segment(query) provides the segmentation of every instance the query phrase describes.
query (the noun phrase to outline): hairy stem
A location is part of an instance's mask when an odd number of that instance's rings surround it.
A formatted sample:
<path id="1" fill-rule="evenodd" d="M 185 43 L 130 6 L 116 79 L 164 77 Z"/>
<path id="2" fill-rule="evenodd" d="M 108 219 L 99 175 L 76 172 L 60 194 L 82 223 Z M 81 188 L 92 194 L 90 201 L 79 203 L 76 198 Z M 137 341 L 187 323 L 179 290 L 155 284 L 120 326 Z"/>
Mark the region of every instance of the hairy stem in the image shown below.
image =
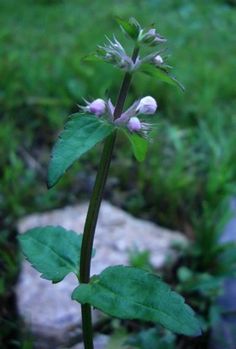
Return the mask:
<path id="1" fill-rule="evenodd" d="M 90 278 L 90 270 L 94 236 L 100 207 L 111 161 L 116 135 L 116 131 L 106 138 L 97 174 L 92 194 L 90 201 L 85 224 L 81 249 L 80 268 L 80 278 L 79 276 L 80 283 L 88 283 Z M 82 325 L 84 345 L 84 349 L 93 349 L 93 337 L 92 324 L 91 307 L 88 303 L 81 306 L 82 316 Z M 117 100 L 114 112 L 114 119 L 118 118 L 121 115 L 131 82 L 132 74 L 127 72 L 124 77 Z M 139 49 L 135 48 L 132 57 L 134 63 L 137 57 Z"/>

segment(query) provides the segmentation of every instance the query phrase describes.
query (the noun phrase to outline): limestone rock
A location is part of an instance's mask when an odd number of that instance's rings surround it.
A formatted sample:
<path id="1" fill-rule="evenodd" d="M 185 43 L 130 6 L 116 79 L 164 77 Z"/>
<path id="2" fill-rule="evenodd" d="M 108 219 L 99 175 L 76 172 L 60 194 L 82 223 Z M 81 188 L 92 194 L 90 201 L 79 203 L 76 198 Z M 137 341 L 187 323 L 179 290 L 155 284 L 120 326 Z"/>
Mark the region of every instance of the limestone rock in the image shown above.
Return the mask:
<path id="1" fill-rule="evenodd" d="M 18 307 L 20 315 L 37 340 L 36 343 L 37 347 L 41 349 L 45 348 L 52 349 L 59 348 L 67 343 L 70 338 L 81 333 L 80 326 L 81 321 L 79 304 L 69 298 L 72 291 L 77 286 L 77 281 L 74 275 L 69 275 L 61 282 L 57 284 L 53 284 L 47 280 L 42 279 L 37 271 L 36 272 L 25 259 L 22 264 L 22 269 L 16 289 Z M 101 208 L 97 226 L 94 245 L 96 250 L 96 254 L 92 261 L 92 274 L 98 274 L 105 268 L 111 265 L 128 264 L 128 252 L 134 248 L 141 251 L 145 250 L 149 250 L 152 263 L 154 267 L 159 268 L 163 265 L 167 257 L 171 252 L 171 245 L 174 241 L 185 243 L 185 238 L 180 233 L 167 230 L 156 225 L 150 222 L 138 219 L 106 202 L 103 202 Z M 82 233 L 87 211 L 87 203 L 76 206 L 64 208 L 41 214 L 34 214 L 26 217 L 21 220 L 18 225 L 18 229 L 20 233 L 37 226 L 56 225 L 60 225 L 68 229 Z M 94 315 L 94 321 L 96 322 L 99 316 L 97 310 Z"/>

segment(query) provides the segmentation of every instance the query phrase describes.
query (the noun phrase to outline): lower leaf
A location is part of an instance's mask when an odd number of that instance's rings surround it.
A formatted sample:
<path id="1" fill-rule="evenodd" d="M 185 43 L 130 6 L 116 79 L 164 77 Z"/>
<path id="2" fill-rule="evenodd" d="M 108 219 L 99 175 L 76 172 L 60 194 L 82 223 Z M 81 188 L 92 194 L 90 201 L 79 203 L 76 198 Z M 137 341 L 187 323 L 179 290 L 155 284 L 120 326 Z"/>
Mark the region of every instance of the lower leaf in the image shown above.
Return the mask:
<path id="1" fill-rule="evenodd" d="M 72 272 L 78 275 L 79 271 L 80 255 L 82 238 L 82 234 L 79 235 L 73 231 L 64 229 L 63 227 L 57 226 L 47 226 L 45 227 L 39 227 L 29 230 L 19 237 L 20 246 L 27 260 L 31 263 L 33 267 L 41 273 L 42 278 L 48 279 L 55 283 L 61 281 L 68 274 Z"/>
<path id="2" fill-rule="evenodd" d="M 83 304 L 88 303 L 109 315 L 123 319 L 136 319 L 149 321 L 160 324 L 171 331 L 182 334 L 192 336 L 196 336 L 201 334 L 201 329 L 192 309 L 184 303 L 184 298 L 171 290 L 169 286 L 158 277 L 146 271 L 132 267 L 114 266 L 106 269 L 99 275 L 92 278 L 89 284 L 82 284 L 74 290 L 71 298 Z"/>

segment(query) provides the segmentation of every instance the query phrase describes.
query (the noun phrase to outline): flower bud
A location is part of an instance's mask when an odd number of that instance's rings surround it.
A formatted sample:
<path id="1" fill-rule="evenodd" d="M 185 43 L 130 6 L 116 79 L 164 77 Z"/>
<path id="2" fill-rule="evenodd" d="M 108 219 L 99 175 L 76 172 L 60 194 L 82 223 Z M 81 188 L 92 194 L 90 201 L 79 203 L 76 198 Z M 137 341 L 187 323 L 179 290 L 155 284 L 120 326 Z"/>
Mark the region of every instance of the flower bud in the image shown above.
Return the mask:
<path id="1" fill-rule="evenodd" d="M 97 116 L 99 116 L 105 113 L 106 108 L 106 104 L 104 100 L 99 98 L 90 103 L 87 107 L 89 112 L 96 115 Z"/>
<path id="2" fill-rule="evenodd" d="M 152 28 L 145 33 L 146 32 L 141 31 L 139 40 L 143 43 L 144 43 L 150 46 L 155 46 L 162 43 L 166 42 L 166 39 L 159 34 L 160 33 L 157 33 L 156 29 Z"/>
<path id="3" fill-rule="evenodd" d="M 131 58 L 127 55 L 125 50 L 123 46 L 120 43 L 114 36 L 113 41 L 108 38 L 107 37 L 108 42 L 109 43 L 102 46 L 99 45 L 97 49 L 97 56 L 105 61 L 105 62 L 113 64 L 113 65 L 126 71 L 132 71 L 134 68 L 134 63 Z"/>
<path id="4" fill-rule="evenodd" d="M 163 63 L 164 62 L 162 57 L 160 56 L 162 55 L 156 55 L 153 59 L 154 64 L 158 65 L 162 65 Z"/>
<path id="5" fill-rule="evenodd" d="M 128 129 L 132 132 L 137 132 L 141 130 L 142 126 L 140 121 L 137 117 L 134 117 L 130 118 L 130 119 L 127 125 Z"/>
<path id="6" fill-rule="evenodd" d="M 153 114 L 155 113 L 157 108 L 157 104 L 154 98 L 150 96 L 146 96 L 140 100 L 139 105 L 137 107 L 136 112 L 140 113 L 141 114 Z"/>

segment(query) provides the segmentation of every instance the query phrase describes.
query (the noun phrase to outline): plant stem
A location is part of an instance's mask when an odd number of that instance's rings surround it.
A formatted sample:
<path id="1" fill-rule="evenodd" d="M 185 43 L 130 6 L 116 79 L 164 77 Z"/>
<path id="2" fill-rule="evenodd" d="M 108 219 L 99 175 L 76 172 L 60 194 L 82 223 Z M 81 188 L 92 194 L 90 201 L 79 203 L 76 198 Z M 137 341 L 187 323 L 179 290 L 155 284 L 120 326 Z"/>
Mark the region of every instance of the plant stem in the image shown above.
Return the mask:
<path id="1" fill-rule="evenodd" d="M 132 77 L 132 74 L 128 72 L 127 72 L 124 77 L 119 93 L 117 100 L 116 105 L 114 112 L 114 119 L 115 119 L 119 118 L 123 110 L 124 105 L 127 95 L 131 81 Z M 137 47 L 135 47 L 133 52 L 132 57 L 133 62 L 135 62 L 137 58 L 139 50 L 139 48 Z M 124 93 L 124 91 L 127 91 L 127 93 Z"/>
<path id="2" fill-rule="evenodd" d="M 98 216 L 101 203 L 111 161 L 116 135 L 116 131 L 114 131 L 105 141 L 93 190 L 88 209 L 84 230 L 81 249 L 80 266 L 80 278 L 79 276 L 80 283 L 89 283 L 90 275 L 90 270 L 92 253 L 94 237 Z M 91 307 L 88 303 L 81 306 L 82 316 L 82 325 L 84 345 L 84 349 L 93 349 L 93 337 L 92 324 Z M 127 72 L 124 77 L 117 100 L 114 112 L 114 119 L 118 118 L 121 115 L 131 82 L 132 76 L 131 72 Z M 139 49 L 136 47 L 133 52 L 132 58 L 135 63 Z"/>

